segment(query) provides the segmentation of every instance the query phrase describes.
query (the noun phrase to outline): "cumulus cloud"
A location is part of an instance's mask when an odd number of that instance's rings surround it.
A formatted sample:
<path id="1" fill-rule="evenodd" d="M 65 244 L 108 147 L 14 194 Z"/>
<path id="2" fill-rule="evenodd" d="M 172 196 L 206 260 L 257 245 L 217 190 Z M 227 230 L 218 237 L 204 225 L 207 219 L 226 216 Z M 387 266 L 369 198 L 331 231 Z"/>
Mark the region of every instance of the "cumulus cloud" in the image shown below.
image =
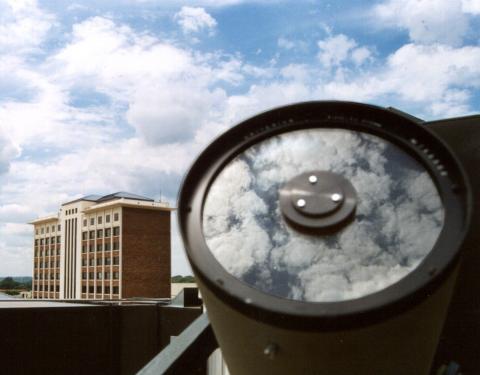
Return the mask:
<path id="1" fill-rule="evenodd" d="M 175 14 L 175 18 L 177 22 L 185 33 L 196 33 L 204 30 L 208 30 L 212 31 L 216 27 L 217 23 L 215 19 L 208 13 L 206 12 L 204 8 L 198 7 L 183 6 L 179 12 Z"/>
<path id="2" fill-rule="evenodd" d="M 9 171 L 10 166 L 10 162 L 19 154 L 19 149 L 11 141 L 2 130 L 0 127 L 0 175 L 5 173 Z"/>
<path id="3" fill-rule="evenodd" d="M 374 136 L 343 130 L 311 130 L 287 133 L 267 140 L 250 148 L 231 162 L 217 177 L 211 187 L 204 205 L 203 231 L 210 250 L 225 269 L 241 280 L 267 293 L 298 300 L 321 302 L 347 300 L 361 297 L 381 290 L 398 281 L 417 267 L 434 246 L 443 224 L 443 210 L 438 192 L 428 174 L 416 161 L 397 147 Z M 278 202 L 278 189 L 296 175 L 313 170 L 328 170 L 341 174 L 351 181 L 358 194 L 358 202 L 353 222 L 334 234 L 319 236 L 302 234 L 292 229 L 283 219 Z"/>
<path id="4" fill-rule="evenodd" d="M 474 1 L 428 0 L 388 0 L 376 6 L 375 5 L 373 12 L 376 19 L 388 26 L 395 27 L 399 27 L 407 30 L 412 41 L 424 44 L 442 43 L 452 45 L 459 45 L 462 41 L 468 30 L 469 22 L 468 18 L 464 11 L 475 12 L 476 6 Z"/>
<path id="5" fill-rule="evenodd" d="M 466 13 L 468 13 L 476 15 L 480 14 L 480 1 L 476 0 L 462 0 L 461 5 L 462 3 L 462 10 Z"/>
<path id="6" fill-rule="evenodd" d="M 54 16 L 40 9 L 36 0 L 4 0 L 0 2 L 0 52 L 14 52 L 17 54 L 31 52 L 37 49 L 44 41 L 48 32 L 52 27 L 55 21 Z"/>

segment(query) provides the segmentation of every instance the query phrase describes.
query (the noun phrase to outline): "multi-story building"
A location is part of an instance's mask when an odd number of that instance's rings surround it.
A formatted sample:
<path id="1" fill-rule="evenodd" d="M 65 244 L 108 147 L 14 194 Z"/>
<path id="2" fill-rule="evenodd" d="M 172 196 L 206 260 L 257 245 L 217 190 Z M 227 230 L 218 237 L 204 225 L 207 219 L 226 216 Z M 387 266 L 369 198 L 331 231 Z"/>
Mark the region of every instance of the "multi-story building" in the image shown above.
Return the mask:
<path id="1" fill-rule="evenodd" d="M 156 202 L 152 199 L 128 193 L 120 192 L 104 196 L 90 195 L 62 204 L 57 214 L 36 219 L 31 222 L 34 227 L 34 251 L 32 297 L 36 299 L 114 299 L 135 297 L 170 298 L 170 261 L 170 214 L 172 210 L 167 203 Z"/>

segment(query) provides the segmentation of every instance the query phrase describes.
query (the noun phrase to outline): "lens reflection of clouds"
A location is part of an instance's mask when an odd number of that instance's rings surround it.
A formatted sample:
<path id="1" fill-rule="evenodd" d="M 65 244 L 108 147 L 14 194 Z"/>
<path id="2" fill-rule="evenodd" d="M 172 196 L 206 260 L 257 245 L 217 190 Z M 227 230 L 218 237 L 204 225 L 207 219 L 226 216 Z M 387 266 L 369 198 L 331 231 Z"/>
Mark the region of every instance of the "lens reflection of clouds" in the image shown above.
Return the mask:
<path id="1" fill-rule="evenodd" d="M 398 147 L 373 135 L 338 129 L 313 129 L 285 133 L 253 146 L 228 164 L 213 183 L 206 199 L 203 215 L 203 229 L 206 242 L 214 256 L 225 269 L 239 279 L 267 293 L 296 300 L 317 302 L 338 301 L 358 298 L 383 289 L 399 280 L 416 268 L 433 247 L 443 225 L 444 213 L 439 194 L 427 172 L 420 164 Z M 339 173 L 351 181 L 359 196 L 354 222 L 332 235 L 316 236 L 298 233 L 286 224 L 280 211 L 278 189 L 296 175 L 313 170 L 324 170 Z"/>

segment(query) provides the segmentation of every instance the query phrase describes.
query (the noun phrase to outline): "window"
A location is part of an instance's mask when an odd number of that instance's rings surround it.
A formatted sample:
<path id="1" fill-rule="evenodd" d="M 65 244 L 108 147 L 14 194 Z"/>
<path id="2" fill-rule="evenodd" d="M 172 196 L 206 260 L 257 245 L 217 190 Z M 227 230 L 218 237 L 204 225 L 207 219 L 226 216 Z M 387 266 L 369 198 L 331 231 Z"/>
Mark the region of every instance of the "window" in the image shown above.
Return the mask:
<path id="1" fill-rule="evenodd" d="M 55 287 L 57 294 L 59 291 L 59 285 L 56 285 L 56 289 Z"/>
<path id="2" fill-rule="evenodd" d="M 93 252 L 94 250 L 94 245 L 95 244 L 91 243 L 89 245 L 89 252 Z"/>
<path id="3" fill-rule="evenodd" d="M 108 251 L 112 250 L 111 249 L 111 245 L 110 242 L 105 242 L 105 249 L 103 250 Z"/>
<path id="4" fill-rule="evenodd" d="M 113 242 L 113 250 L 119 250 L 119 242 Z"/>
<path id="5" fill-rule="evenodd" d="M 61 229 L 61 225 L 59 225 L 61 224 L 57 225 L 57 230 L 60 231 Z"/>
<path id="6" fill-rule="evenodd" d="M 105 237 L 110 237 L 111 235 L 111 228 L 106 228 L 105 231 Z"/>
<path id="7" fill-rule="evenodd" d="M 94 272 L 89 272 L 88 277 L 89 275 L 89 279 L 94 279 Z"/>
<path id="8" fill-rule="evenodd" d="M 40 252 L 40 256 L 43 256 L 43 251 L 41 248 Z"/>
<path id="9" fill-rule="evenodd" d="M 45 244 L 48 245 L 49 245 L 49 238 L 46 238 L 45 240 Z"/>
<path id="10" fill-rule="evenodd" d="M 35 292 L 36 291 L 37 291 L 38 288 L 36 284 L 34 287 Z"/>
<path id="11" fill-rule="evenodd" d="M 90 266 L 94 266 L 95 264 L 95 259 L 94 258 L 90 258 L 89 260 L 89 264 Z"/>
<path id="12" fill-rule="evenodd" d="M 97 238 L 103 238 L 103 231 L 104 230 L 101 229 L 97 230 Z"/>
<path id="13" fill-rule="evenodd" d="M 44 239 L 40 239 L 40 245 L 43 245 L 44 243 Z"/>
<path id="14" fill-rule="evenodd" d="M 119 278 L 119 272 L 118 271 L 114 271 L 113 274 L 113 279 L 115 279 L 115 280 Z"/>
<path id="15" fill-rule="evenodd" d="M 105 218 L 106 218 L 106 223 L 109 223 L 110 221 L 110 216 L 108 213 Z"/>
<path id="16" fill-rule="evenodd" d="M 52 260 L 50 263 L 50 267 L 53 268 L 54 268 L 55 264 L 56 263 Z"/>
<path id="17" fill-rule="evenodd" d="M 82 240 L 87 240 L 87 232 L 85 231 L 83 232 L 82 233 Z"/>
<path id="18" fill-rule="evenodd" d="M 52 245 L 55 244 L 55 237 L 51 237 L 50 242 Z"/>
<path id="19" fill-rule="evenodd" d="M 118 221 L 119 219 L 119 214 L 118 213 L 114 213 L 114 221 Z"/>
<path id="20" fill-rule="evenodd" d="M 93 230 L 92 229 L 89 233 L 89 237 L 90 239 L 94 239 L 95 237 L 95 231 Z"/>
<path id="21" fill-rule="evenodd" d="M 60 265 L 60 260 L 57 259 L 56 264 L 57 269 Z"/>
<path id="22" fill-rule="evenodd" d="M 41 272 L 39 276 L 40 280 L 43 280 L 43 275 Z"/>
<path id="23" fill-rule="evenodd" d="M 102 216 L 99 216 L 97 219 L 97 223 L 100 224 L 102 224 L 102 218 L 103 220 Z"/>
<path id="24" fill-rule="evenodd" d="M 35 246 L 38 246 L 38 239 L 35 239 Z"/>
<path id="25" fill-rule="evenodd" d="M 39 256 L 38 255 L 38 251 L 39 250 L 35 249 L 34 254 L 35 257 Z"/>
<path id="26" fill-rule="evenodd" d="M 110 272 L 105 272 L 104 275 L 105 279 L 108 279 L 106 280 L 110 279 Z"/>
<path id="27" fill-rule="evenodd" d="M 97 272 L 97 276 L 96 274 L 98 280 L 101 280 L 102 278 L 102 272 Z"/>
<path id="28" fill-rule="evenodd" d="M 104 294 L 105 293 L 106 294 L 110 294 L 110 287 L 109 286 L 105 286 Z"/>
<path id="29" fill-rule="evenodd" d="M 40 285 L 39 290 L 42 291 L 43 291 L 43 285 Z"/>
<path id="30" fill-rule="evenodd" d="M 50 273 L 50 279 L 53 280 L 54 280 L 55 276 L 55 274 L 54 273 Z"/>
<path id="31" fill-rule="evenodd" d="M 119 236 L 119 229 L 121 228 L 117 227 L 114 227 L 113 230 L 113 236 Z"/>
<path id="32" fill-rule="evenodd" d="M 113 294 L 118 294 L 119 292 L 119 287 L 117 286 L 113 286 Z"/>
<path id="33" fill-rule="evenodd" d="M 58 236 L 56 238 L 57 240 L 57 244 L 60 244 L 60 236 Z"/>
<path id="34" fill-rule="evenodd" d="M 90 225 L 94 225 L 95 224 L 95 220 L 92 216 L 92 218 L 90 218 Z"/>
<path id="35" fill-rule="evenodd" d="M 102 287 L 101 286 L 97 286 L 96 290 L 97 294 L 101 294 L 102 292 Z"/>
<path id="36" fill-rule="evenodd" d="M 57 247 L 56 254 L 57 256 L 60 255 L 60 249 L 61 248 Z"/>
<path id="37" fill-rule="evenodd" d="M 105 258 L 105 265 L 111 265 L 111 259 L 112 258 L 109 257 Z"/>
<path id="38" fill-rule="evenodd" d="M 87 276 L 87 273 L 86 272 L 82 272 L 82 279 L 85 280 L 86 280 Z"/>
<path id="39" fill-rule="evenodd" d="M 104 258 L 99 258 L 101 257 L 97 258 L 97 263 L 96 261 L 97 266 L 101 266 L 102 264 L 102 259 Z"/>
<path id="40" fill-rule="evenodd" d="M 84 243 L 82 246 L 82 253 L 86 253 L 87 247 L 86 243 L 85 245 Z"/>
<path id="41" fill-rule="evenodd" d="M 59 280 L 60 279 L 60 275 L 57 271 L 56 275 L 56 279 Z"/>
<path id="42" fill-rule="evenodd" d="M 119 265 L 119 257 L 113 257 L 113 265 Z"/>
<path id="43" fill-rule="evenodd" d="M 97 252 L 100 251 L 102 251 L 102 243 L 98 243 L 97 246 Z"/>
<path id="44" fill-rule="evenodd" d="M 45 255 L 48 256 L 49 256 L 49 251 L 48 247 L 45 251 Z"/>
<path id="45" fill-rule="evenodd" d="M 82 258 L 82 266 L 86 266 L 87 264 L 87 258 Z"/>
<path id="46" fill-rule="evenodd" d="M 94 286 L 89 286 L 89 293 L 94 293 Z"/>
<path id="47" fill-rule="evenodd" d="M 79 212 L 78 211 L 77 207 L 76 209 L 75 207 L 75 213 Z"/>
<path id="48" fill-rule="evenodd" d="M 84 219 L 83 222 L 83 226 L 86 227 L 87 225 L 87 219 Z"/>
<path id="49" fill-rule="evenodd" d="M 38 275 L 39 274 L 35 273 L 34 278 L 36 280 L 38 280 Z"/>
<path id="50" fill-rule="evenodd" d="M 82 293 L 86 293 L 87 289 L 88 288 L 84 285 L 83 287 L 82 285 Z"/>

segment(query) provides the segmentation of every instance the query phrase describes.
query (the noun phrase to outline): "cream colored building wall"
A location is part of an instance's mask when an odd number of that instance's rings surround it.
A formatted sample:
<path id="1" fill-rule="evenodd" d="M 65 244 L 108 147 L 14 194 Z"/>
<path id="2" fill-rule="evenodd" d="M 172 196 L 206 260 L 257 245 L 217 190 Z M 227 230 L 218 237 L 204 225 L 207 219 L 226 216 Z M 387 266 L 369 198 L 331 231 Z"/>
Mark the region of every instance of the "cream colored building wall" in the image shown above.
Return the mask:
<path id="1" fill-rule="evenodd" d="M 171 298 L 173 298 L 177 296 L 184 288 L 194 287 L 194 288 L 198 287 L 196 283 L 171 283 Z"/>

